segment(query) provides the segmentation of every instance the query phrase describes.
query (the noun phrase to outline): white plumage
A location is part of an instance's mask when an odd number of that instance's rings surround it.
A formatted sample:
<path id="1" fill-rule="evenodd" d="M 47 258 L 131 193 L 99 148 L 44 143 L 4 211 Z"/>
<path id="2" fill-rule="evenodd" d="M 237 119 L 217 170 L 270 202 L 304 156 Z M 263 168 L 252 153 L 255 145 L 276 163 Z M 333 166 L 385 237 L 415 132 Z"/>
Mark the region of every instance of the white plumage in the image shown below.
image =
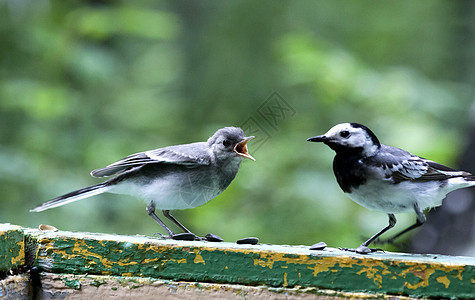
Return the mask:
<path id="1" fill-rule="evenodd" d="M 387 213 L 389 217 L 389 225 L 362 244 L 356 251 L 362 253 L 367 253 L 371 251 L 367 246 L 383 233 L 394 226 L 396 222 L 395 213 L 408 212 L 414 211 L 417 215 L 417 222 L 413 225 L 388 240 L 390 242 L 401 235 L 423 224 L 426 220 L 423 210 L 429 208 L 440 206 L 447 193 L 460 188 L 475 186 L 475 178 L 468 172 L 455 170 L 415 155 L 401 149 L 381 144 L 372 131 L 363 125 L 356 123 L 343 123 L 334 126 L 326 134 L 307 139 L 312 142 L 323 142 L 336 152 L 333 164 L 333 169 L 338 182 L 343 191 L 355 202 L 366 208 Z"/>

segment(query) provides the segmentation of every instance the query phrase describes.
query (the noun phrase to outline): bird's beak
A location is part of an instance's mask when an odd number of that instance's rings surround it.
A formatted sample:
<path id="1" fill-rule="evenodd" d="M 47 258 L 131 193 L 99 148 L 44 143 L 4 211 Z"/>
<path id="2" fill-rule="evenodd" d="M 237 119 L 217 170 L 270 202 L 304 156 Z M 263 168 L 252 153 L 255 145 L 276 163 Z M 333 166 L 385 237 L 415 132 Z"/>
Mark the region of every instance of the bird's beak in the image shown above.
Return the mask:
<path id="1" fill-rule="evenodd" d="M 323 142 L 328 141 L 328 139 L 325 135 L 322 135 L 313 137 L 307 139 L 307 141 L 312 142 Z"/>
<path id="2" fill-rule="evenodd" d="M 251 137 L 246 137 L 234 147 L 234 150 L 237 154 L 246 158 L 248 158 L 255 161 L 255 158 L 254 158 L 248 153 L 247 144 L 251 139 L 256 138 L 253 136 L 249 136 Z"/>

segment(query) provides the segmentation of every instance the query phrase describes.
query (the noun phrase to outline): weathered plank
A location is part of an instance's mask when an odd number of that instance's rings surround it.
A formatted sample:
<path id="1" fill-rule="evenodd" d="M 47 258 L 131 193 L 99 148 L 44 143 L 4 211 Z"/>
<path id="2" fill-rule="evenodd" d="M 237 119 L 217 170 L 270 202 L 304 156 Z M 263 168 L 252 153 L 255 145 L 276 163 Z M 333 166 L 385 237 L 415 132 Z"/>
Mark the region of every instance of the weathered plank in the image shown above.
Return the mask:
<path id="1" fill-rule="evenodd" d="M 37 294 L 40 299 L 142 299 L 224 299 L 244 299 L 248 300 L 259 299 L 287 300 L 297 298 L 303 300 L 328 300 L 363 299 L 368 300 L 375 299 L 391 299 L 390 296 L 379 294 L 338 292 L 330 290 L 322 290 L 314 287 L 274 288 L 266 286 L 251 286 L 232 284 L 223 284 L 164 280 L 145 277 L 128 277 L 104 275 L 79 275 L 63 274 L 41 273 L 41 279 L 42 287 Z M 397 297 L 400 300 L 415 299 L 406 297 Z"/>
<path id="2" fill-rule="evenodd" d="M 7 272 L 12 269 L 15 269 L 26 263 L 25 262 L 24 237 L 23 233 L 23 229 L 19 226 L 8 224 L 0 224 L 0 273 Z"/>
<path id="3" fill-rule="evenodd" d="M 361 255 L 330 248 L 324 251 L 310 251 L 307 246 L 243 245 L 228 243 L 193 242 L 165 240 L 151 237 L 127 236 L 66 232 L 41 232 L 37 230 L 24 230 L 31 240 L 38 245 L 35 265 L 48 272 L 74 274 L 90 274 L 124 276 L 132 276 L 191 281 L 249 285 L 262 285 L 289 288 L 297 286 L 319 288 L 350 292 L 365 292 L 424 297 L 475 298 L 475 258 L 465 257 L 453 257 L 438 255 L 420 255 L 389 253 L 376 253 L 369 255 Z"/>
<path id="4" fill-rule="evenodd" d="M 0 299 L 13 300 L 23 300 L 32 299 L 29 288 L 29 276 L 23 275 L 17 275 L 9 276 L 4 279 L 0 280 Z"/>

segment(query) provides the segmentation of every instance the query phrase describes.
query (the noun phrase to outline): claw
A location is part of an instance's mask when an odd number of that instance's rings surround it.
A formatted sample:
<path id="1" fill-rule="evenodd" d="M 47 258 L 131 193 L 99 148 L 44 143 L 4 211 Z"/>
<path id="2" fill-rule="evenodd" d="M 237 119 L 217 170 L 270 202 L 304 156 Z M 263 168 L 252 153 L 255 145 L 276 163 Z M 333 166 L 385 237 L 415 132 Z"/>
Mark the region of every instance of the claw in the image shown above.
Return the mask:
<path id="1" fill-rule="evenodd" d="M 339 249 L 343 251 L 353 252 L 361 254 L 367 254 L 375 252 L 380 251 L 384 252 L 384 250 L 380 248 L 370 248 L 366 246 L 362 245 L 359 246 L 359 247 L 355 249 L 351 248 L 344 248 L 340 247 Z"/>

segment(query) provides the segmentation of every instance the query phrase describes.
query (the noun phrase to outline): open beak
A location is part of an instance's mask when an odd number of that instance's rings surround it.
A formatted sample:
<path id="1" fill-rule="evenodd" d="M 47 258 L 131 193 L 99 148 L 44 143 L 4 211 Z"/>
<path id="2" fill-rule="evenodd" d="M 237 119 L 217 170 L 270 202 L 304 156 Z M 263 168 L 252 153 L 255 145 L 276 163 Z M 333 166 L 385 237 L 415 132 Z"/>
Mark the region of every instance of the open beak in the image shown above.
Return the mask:
<path id="1" fill-rule="evenodd" d="M 328 141 L 328 139 L 325 135 L 322 135 L 313 137 L 307 139 L 307 141 L 312 142 L 323 142 Z"/>
<path id="2" fill-rule="evenodd" d="M 248 158 L 255 161 L 255 158 L 254 158 L 248 153 L 247 144 L 251 139 L 256 138 L 253 136 L 249 136 L 251 137 L 246 137 L 234 147 L 234 150 L 237 154 L 246 158 Z"/>

